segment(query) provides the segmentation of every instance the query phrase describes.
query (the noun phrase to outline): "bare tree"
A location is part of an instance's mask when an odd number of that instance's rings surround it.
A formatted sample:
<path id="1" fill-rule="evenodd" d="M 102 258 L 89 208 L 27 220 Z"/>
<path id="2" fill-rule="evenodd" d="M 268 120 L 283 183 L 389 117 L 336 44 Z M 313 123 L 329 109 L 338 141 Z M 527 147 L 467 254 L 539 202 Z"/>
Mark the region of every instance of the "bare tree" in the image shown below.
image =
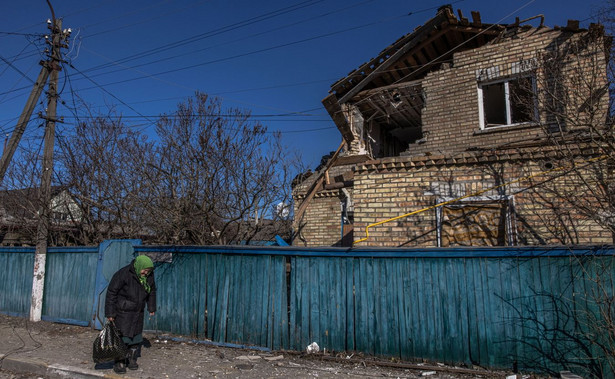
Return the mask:
<path id="1" fill-rule="evenodd" d="M 141 167 L 145 195 L 142 206 L 145 211 L 144 225 L 154 233 L 157 242 L 177 244 L 221 244 L 247 242 L 256 237 L 265 227 L 272 228 L 271 233 L 283 232 L 276 227 L 288 228 L 288 216 L 272 211 L 277 204 L 287 202 L 289 198 L 288 174 L 289 165 L 277 133 L 270 134 L 261 123 L 251 121 L 249 112 L 238 109 L 223 109 L 220 100 L 199 92 L 193 97 L 178 105 L 177 112 L 161 117 L 156 130 L 160 141 Z"/>
<path id="2" fill-rule="evenodd" d="M 56 181 L 69 189 L 79 207 L 77 214 L 71 216 L 74 223 L 79 225 L 79 235 L 76 239 L 83 244 L 96 243 L 109 238 L 132 238 L 139 237 L 142 231 L 141 227 L 139 206 L 141 202 L 137 201 L 142 181 L 135 169 L 141 162 L 142 156 L 153 146 L 138 133 L 129 129 L 120 118 L 111 114 L 105 117 L 93 115 L 84 122 L 78 123 L 72 133 L 58 140 L 59 149 Z"/>
<path id="3" fill-rule="evenodd" d="M 532 142 L 523 141 L 520 146 L 542 152 L 545 157 L 539 166 L 520 168 L 531 177 L 529 188 L 523 196 L 531 197 L 536 210 L 534 217 L 540 218 L 543 230 L 538 231 L 545 243 L 573 244 L 588 240 L 590 234 L 600 235 L 603 242 L 612 241 L 615 236 L 615 142 L 612 95 L 613 79 L 612 38 L 607 35 L 602 25 L 592 25 L 586 33 L 565 33 L 532 62 L 532 75 L 527 75 L 519 80 L 519 86 L 524 89 L 514 93 L 514 111 L 527 115 L 526 119 L 542 129 L 542 137 Z M 540 170 L 550 173 L 546 175 L 531 176 Z"/>

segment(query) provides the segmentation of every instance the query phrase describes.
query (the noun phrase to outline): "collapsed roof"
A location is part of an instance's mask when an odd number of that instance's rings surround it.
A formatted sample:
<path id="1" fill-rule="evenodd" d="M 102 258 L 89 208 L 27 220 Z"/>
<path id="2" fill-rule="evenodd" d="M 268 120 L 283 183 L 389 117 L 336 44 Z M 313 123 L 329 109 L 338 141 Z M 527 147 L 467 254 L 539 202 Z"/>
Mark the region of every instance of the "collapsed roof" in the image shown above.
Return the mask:
<path id="1" fill-rule="evenodd" d="M 419 138 L 421 126 L 421 113 L 424 103 L 421 81 L 429 72 L 437 70 L 442 64 L 451 62 L 454 53 L 482 46 L 497 38 L 508 25 L 482 23 L 479 12 L 472 12 L 472 20 L 467 20 L 459 10 L 459 19 L 454 15 L 451 5 L 440 7 L 435 17 L 383 50 L 376 57 L 365 63 L 332 85 L 330 93 L 322 102 L 341 133 L 346 143 L 350 144 L 356 136 L 352 133 L 343 104 L 355 104 L 364 120 L 370 120 L 386 126 L 390 134 L 408 141 Z"/>

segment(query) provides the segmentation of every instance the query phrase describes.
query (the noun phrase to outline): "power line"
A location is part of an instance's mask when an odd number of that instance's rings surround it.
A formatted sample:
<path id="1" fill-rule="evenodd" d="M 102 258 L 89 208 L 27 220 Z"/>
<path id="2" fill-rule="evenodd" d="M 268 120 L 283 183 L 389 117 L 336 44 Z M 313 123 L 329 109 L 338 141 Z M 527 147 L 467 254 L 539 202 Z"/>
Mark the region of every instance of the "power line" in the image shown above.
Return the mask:
<path id="1" fill-rule="evenodd" d="M 166 3 L 170 3 L 170 0 L 162 0 L 157 3 L 131 10 L 127 12 L 120 14 L 114 14 L 114 16 L 99 20 L 97 22 L 81 26 L 83 28 L 87 28 L 100 25 L 108 25 L 111 21 L 115 21 L 121 18 L 132 15 L 136 14 L 140 14 L 144 11 L 150 9 L 158 7 Z"/>
<path id="2" fill-rule="evenodd" d="M 142 116 L 141 113 L 128 104 L 100 85 L 99 84 L 69 63 L 69 66 L 79 73 L 81 75 L 87 79 L 94 84 L 103 91 L 108 94 L 121 103 L 139 115 L 147 119 L 147 117 L 146 116 Z"/>
<path id="3" fill-rule="evenodd" d="M 86 12 L 99 7 L 103 5 L 107 2 L 111 2 L 115 0 L 108 0 L 104 1 L 102 0 L 98 0 L 95 5 L 94 5 L 90 7 L 79 9 L 66 14 L 63 16 L 66 17 L 73 16 L 81 13 Z"/>
<path id="4" fill-rule="evenodd" d="M 137 116 L 126 116 L 108 117 L 106 118 L 129 119 L 144 119 L 155 125 L 153 118 L 177 118 L 182 117 L 177 115 L 148 116 L 142 114 L 132 107 L 108 91 L 76 68 L 71 63 L 69 66 L 92 82 L 99 88 L 139 115 Z M 330 119 L 313 120 L 299 119 L 288 119 L 280 120 L 275 118 L 281 117 L 298 116 L 307 116 L 296 112 L 290 112 L 292 113 L 278 114 L 250 115 L 250 121 L 257 122 L 274 122 L 272 121 L 297 122 L 307 121 L 314 122 L 330 122 Z M 232 118 L 237 117 L 237 115 L 231 114 L 200 114 L 194 116 Z M 325 128 L 311 129 L 306 130 L 292 131 L 294 133 L 314 131 L 319 130 L 330 129 L 330 127 Z M 97 118 L 95 117 L 78 117 L 76 114 L 74 117 L 79 120 L 80 119 Z M 288 133 L 286 132 L 276 131 L 271 133 Z M 66 118 L 71 118 L 71 116 L 67 116 Z"/>
<path id="5" fill-rule="evenodd" d="M 107 33 L 114 32 L 134 26 L 152 21 L 161 18 L 165 18 L 173 14 L 179 13 L 184 11 L 197 5 L 207 0 L 199 0 L 188 6 L 182 8 L 178 8 L 172 12 L 164 12 L 164 13 L 154 17 L 137 22 L 132 23 L 106 30 L 101 31 L 91 34 L 84 36 L 83 39 L 88 38 Z M 94 25 L 101 24 L 98 23 Z"/>
<path id="6" fill-rule="evenodd" d="M 218 28 L 177 41 L 138 53 L 125 57 L 117 61 L 116 63 L 124 63 L 133 60 L 138 59 L 182 46 L 230 31 L 272 18 L 281 15 L 316 4 L 325 0 L 308 0 L 254 17 L 220 28 Z M 86 69 L 87 72 L 96 71 L 107 66 L 103 64 L 96 66 Z"/>
<path id="7" fill-rule="evenodd" d="M 226 46 L 231 43 L 239 42 L 240 41 L 276 31 L 327 16 L 374 1 L 375 0 L 367 0 L 360 3 L 350 6 L 323 13 L 300 21 L 274 28 L 269 30 L 231 41 L 180 54 L 175 54 L 171 56 L 128 67 L 130 69 L 163 62 L 168 60 L 175 59 L 221 46 Z M 159 53 L 164 49 L 153 49 L 142 53 L 135 54 L 117 61 L 107 60 L 113 64 L 118 65 L 147 56 Z M 432 7 L 410 12 L 405 16 L 412 15 L 439 8 L 440 7 Z M 101 69 L 106 65 L 99 65 L 84 71 L 88 72 Z M 94 77 L 116 72 L 120 70 L 112 70 L 94 75 Z M 206 36 L 206 38 L 226 32 L 223 30 Z M 453 4 L 465 1 L 463 0 L 456 0 Z M 176 42 L 171 44 L 180 43 L 179 47 L 185 43 Z M 390 21 L 388 19 L 380 21 L 383 22 Z M 190 43 L 193 37 L 187 39 Z M 153 76 L 145 73 L 146 76 Z M 364 26 L 369 26 L 373 24 L 368 24 Z M 199 37 L 207 34 L 206 32 Z M 233 27 L 231 30 L 237 29 Z M 341 32 L 347 31 L 343 29 Z"/>
<path id="8" fill-rule="evenodd" d="M 174 54 L 170 56 L 128 67 L 128 69 L 133 69 L 139 67 L 155 64 L 189 55 L 208 50 L 218 47 L 223 46 L 249 39 L 297 25 L 337 13 L 374 1 L 375 0 L 366 0 L 361 3 L 327 12 L 299 21 L 291 23 L 271 29 L 244 37 L 210 46 L 196 50 L 189 51 L 182 54 Z M 109 59 L 107 60 L 113 64 L 125 67 L 120 63 L 125 63 L 128 61 L 123 61 L 121 60 L 116 62 Z M 104 75 L 110 73 L 116 72 L 118 70 L 112 70 L 106 72 L 97 74 L 96 76 Z M 148 55 L 159 53 L 160 51 L 156 51 L 153 53 Z M 209 37 L 222 33 L 217 33 L 207 37 Z M 132 60 L 142 58 L 138 57 Z"/>
<path id="9" fill-rule="evenodd" d="M 44 34 L 36 33 L 24 33 L 10 32 L 0 31 L 0 34 L 3 35 L 13 35 L 31 37 L 44 37 Z"/>
<path id="10" fill-rule="evenodd" d="M 268 114 L 250 114 L 251 117 L 278 117 L 301 116 L 309 117 L 318 116 L 322 116 L 307 113 L 315 110 L 319 110 L 322 108 L 314 108 L 307 110 L 282 113 Z M 181 118 L 186 116 L 175 114 L 149 115 L 143 115 L 139 113 L 138 115 L 131 115 L 115 116 L 121 118 L 146 118 L 144 119 L 153 118 L 163 117 L 170 118 Z M 237 117 L 237 115 L 233 113 L 199 113 L 191 115 L 191 117 L 210 117 L 214 116 L 219 117 Z M 92 116 L 90 117 L 96 118 L 96 116 Z"/>
<path id="11" fill-rule="evenodd" d="M 244 57 L 295 45 L 327 37 L 334 35 L 367 27 L 395 19 L 406 17 L 408 15 L 403 15 L 387 19 L 374 22 L 341 30 L 335 31 L 287 43 L 277 45 L 231 56 L 212 60 L 178 68 L 159 72 L 154 74 L 121 80 L 113 82 L 107 83 L 104 85 L 112 85 L 130 82 L 153 76 L 163 75 L 182 71 L 215 63 L 218 63 L 242 57 Z"/>
<path id="12" fill-rule="evenodd" d="M 33 85 L 34 83 L 35 82 L 31 79 L 24 73 L 15 66 L 14 67 L 13 63 L 9 61 L 0 55 L 0 60 L 1 60 L 7 64 L 10 67 L 16 71 L 24 78 L 31 82 Z"/>
<path id="13" fill-rule="evenodd" d="M 264 51 L 270 50 L 304 42 L 334 34 L 356 29 L 362 27 L 369 26 L 381 22 L 389 20 L 382 20 L 375 23 L 372 23 L 353 28 L 335 32 L 313 37 L 299 41 L 292 42 L 287 44 L 280 45 L 252 52 L 242 54 L 232 57 L 223 58 L 222 60 L 215 60 L 218 61 L 232 59 L 236 57 L 249 55 Z M 113 84 L 117 84 L 123 82 L 141 79 L 141 77 L 139 77 L 112 83 L 109 83 L 105 85 Z M 341 9 L 316 16 L 318 17 L 350 8 L 348 7 Z M 178 69 L 174 70 L 170 70 L 163 73 L 167 73 L 189 68 L 191 67 L 187 67 Z M 83 89 L 84 90 L 95 88 L 100 88 L 99 84 L 95 83 L 95 86 Z M 237 90 L 236 92 L 250 91 L 256 89 L 247 89 L 245 90 Z M 424 9 L 419 11 L 414 12 L 410 12 L 410 14 L 416 13 L 428 10 L 429 9 Z M 214 62 L 205 62 L 198 65 L 208 64 Z M 359 4 L 360 5 L 370 1 L 366 1 Z M 292 86 L 290 85 L 283 85 L 279 87 L 286 86 Z M 153 76 L 148 74 L 148 78 Z M 271 86 L 270 88 L 275 88 L 275 86 Z M 234 92 L 230 91 L 228 92 L 222 92 L 225 93 Z M 308 84 L 307 82 L 304 84 Z M 123 104 L 127 105 L 126 103 Z"/>

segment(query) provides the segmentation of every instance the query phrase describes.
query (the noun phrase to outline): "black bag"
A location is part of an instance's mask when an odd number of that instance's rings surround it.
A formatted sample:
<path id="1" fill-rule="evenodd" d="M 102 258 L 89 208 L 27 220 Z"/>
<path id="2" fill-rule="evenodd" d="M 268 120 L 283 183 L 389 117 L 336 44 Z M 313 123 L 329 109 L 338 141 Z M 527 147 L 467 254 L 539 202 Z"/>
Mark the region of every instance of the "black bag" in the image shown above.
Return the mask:
<path id="1" fill-rule="evenodd" d="M 126 358 L 127 354 L 127 347 L 123 341 L 118 330 L 113 322 L 108 321 L 95 340 L 93 346 L 93 354 L 92 356 L 95 363 L 102 363 Z"/>

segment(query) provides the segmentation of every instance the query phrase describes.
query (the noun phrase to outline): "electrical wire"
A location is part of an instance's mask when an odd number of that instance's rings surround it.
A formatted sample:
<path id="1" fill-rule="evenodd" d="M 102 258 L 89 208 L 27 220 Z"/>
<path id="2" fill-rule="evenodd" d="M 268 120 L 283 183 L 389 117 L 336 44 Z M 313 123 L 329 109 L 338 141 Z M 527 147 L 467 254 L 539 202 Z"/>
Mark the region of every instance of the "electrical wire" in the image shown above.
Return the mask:
<path id="1" fill-rule="evenodd" d="M 103 34 L 107 34 L 112 32 L 116 32 L 134 26 L 150 22 L 157 19 L 162 18 L 166 18 L 174 14 L 180 13 L 184 11 L 208 0 L 199 0 L 188 6 L 181 8 L 177 8 L 172 12 L 165 12 L 157 16 L 151 18 L 128 24 L 121 26 L 115 27 L 111 29 L 101 31 L 91 34 L 85 36 L 82 38 L 88 38 Z"/>
<path id="2" fill-rule="evenodd" d="M 144 119 L 148 121 L 153 125 L 156 122 L 152 119 L 169 118 L 177 118 L 182 117 L 177 115 L 170 115 L 156 116 L 152 115 L 148 116 L 142 114 L 128 104 L 126 103 L 98 84 L 82 72 L 77 69 L 71 64 L 69 64 L 70 67 L 94 83 L 99 88 L 139 115 L 137 116 L 122 116 L 112 117 L 110 118 L 125 119 Z M 276 120 L 275 117 L 284 117 L 300 115 L 306 115 L 296 112 L 290 112 L 292 113 L 278 114 L 267 114 L 250 116 L 250 121 L 257 122 L 285 121 L 286 122 L 291 121 L 295 122 L 300 121 L 308 121 L 312 122 L 317 121 L 331 121 L 327 119 L 317 120 L 293 119 Z M 194 116 L 207 117 L 211 117 L 232 118 L 237 117 L 237 115 L 231 114 L 201 114 Z M 319 130 L 330 129 L 328 128 L 308 129 L 309 130 L 292 131 L 293 133 L 314 131 Z M 80 120 L 97 118 L 95 116 L 85 117 L 80 117 L 76 114 L 74 114 L 75 119 Z M 71 118 L 69 115 L 64 118 Z M 283 134 L 287 132 L 279 132 Z M 71 88 L 71 93 L 73 92 Z"/>
<path id="3" fill-rule="evenodd" d="M 309 6 L 322 2 L 323 0 L 308 0 L 286 7 L 282 8 L 226 26 L 218 28 L 186 38 L 147 50 L 127 56 L 117 61 L 116 63 L 125 63 L 132 60 L 139 59 L 147 56 L 176 48 L 214 36 L 260 22 Z M 85 70 L 87 73 L 106 67 L 106 65 L 98 65 Z"/>
<path id="4" fill-rule="evenodd" d="M 234 43 L 250 39 L 270 33 L 279 31 L 286 28 L 291 27 L 331 15 L 374 1 L 375 0 L 366 0 L 361 3 L 327 12 L 299 21 L 291 23 L 271 29 L 239 38 L 231 41 L 228 41 L 196 50 L 188 51 L 181 54 L 174 54 L 170 56 L 132 66 L 125 66 L 118 62 L 107 59 L 110 63 L 130 69 L 134 69 L 139 67 L 152 65 L 175 59 L 179 59 L 185 56 L 190 55 L 217 48 L 227 46 Z M 96 75 L 96 76 L 109 74 L 118 71 L 116 70 L 110 70 Z M 90 52 L 98 55 L 96 52 Z M 160 52 L 156 51 L 152 54 Z"/>
<path id="5" fill-rule="evenodd" d="M 304 119 L 289 119 L 288 116 L 314 116 L 307 113 L 321 108 L 314 108 L 309 110 L 279 114 L 250 115 L 250 121 L 256 122 L 289 121 L 297 122 L 298 121 L 323 122 L 330 122 L 330 119 L 320 119 L 316 120 L 312 119 L 308 120 Z M 131 119 L 135 120 L 144 119 L 150 122 L 149 123 L 130 125 L 131 128 L 137 128 L 143 126 L 150 126 L 155 123 L 152 119 L 160 120 L 161 118 L 174 119 L 182 118 L 178 115 L 164 115 L 160 116 L 139 114 L 138 116 L 131 115 L 113 116 L 105 116 L 109 119 Z M 76 106 L 74 98 L 74 92 L 72 89 L 72 81 L 69 75 L 66 76 L 73 96 L 73 107 L 72 109 L 64 104 L 73 114 L 73 116 L 65 116 L 64 119 L 75 119 L 79 122 L 85 122 L 85 120 L 99 118 L 96 116 L 79 116 L 76 112 Z M 315 128 L 287 131 L 266 131 L 269 133 L 279 133 L 283 134 L 319 131 L 330 129 L 334 129 L 336 127 L 330 126 L 328 127 Z M 193 117 L 210 117 L 233 118 L 237 116 L 233 114 L 223 114 L 217 113 L 215 114 L 198 114 Z M 281 121 L 275 118 L 283 118 L 287 117 Z"/>
<path id="6" fill-rule="evenodd" d="M 228 46 L 229 44 L 245 40 L 293 26 L 334 14 L 372 2 L 373 0 L 367 0 L 359 3 L 327 12 L 302 20 L 254 34 L 231 41 L 222 43 L 204 48 L 180 54 L 175 54 L 171 56 L 128 67 L 130 69 L 163 62 L 168 60 L 181 58 L 183 56 L 189 55 L 222 46 Z M 113 64 L 120 65 L 120 63 L 126 63 L 127 60 L 132 60 L 139 59 L 146 56 L 162 52 L 165 49 L 152 49 L 148 54 L 142 55 L 138 54 L 131 56 L 135 58 L 127 57 L 117 61 L 108 60 Z M 437 7 L 432 7 L 410 12 L 404 16 L 407 16 L 416 14 L 439 8 Z M 104 68 L 104 64 L 84 71 L 87 72 Z M 117 72 L 119 70 L 112 70 L 106 72 L 97 74 L 96 76 Z M 214 34 L 206 36 L 208 37 L 223 33 L 223 31 L 219 31 Z M 452 3 L 455 4 L 465 0 L 458 0 Z M 384 22 L 390 21 L 389 19 L 381 21 Z"/>
<path id="7" fill-rule="evenodd" d="M 360 28 L 356 27 L 344 30 L 313 37 L 299 41 L 292 42 L 287 44 L 280 45 L 265 49 L 261 49 L 258 51 L 241 54 L 233 57 L 225 58 L 222 60 L 232 59 L 239 56 L 244 56 L 264 51 L 270 50 L 275 48 L 279 48 L 295 44 L 300 43 L 319 38 L 322 38 L 326 36 Z M 128 81 L 135 80 L 141 78 L 135 78 L 127 80 L 107 84 L 105 85 L 122 83 Z M 170 70 L 163 73 L 173 72 L 184 69 L 195 67 L 195 65 L 180 69 Z M 94 87 L 89 87 L 81 90 L 84 90 L 96 88 L 100 88 L 100 86 L 97 82 Z M 410 12 L 410 14 L 416 13 L 429 10 L 429 8 L 414 12 Z M 376 23 L 371 23 L 365 25 L 359 26 L 361 27 L 370 26 Z M 388 21 L 390 19 L 378 21 L 377 23 L 382 22 Z M 208 64 L 213 62 L 205 62 L 198 65 Z M 341 10 L 337 10 L 329 13 L 333 13 Z M 343 10 L 348 8 L 348 7 L 340 9 Z M 147 77 L 152 77 L 152 75 L 148 75 Z M 220 59 L 215 61 L 221 61 Z M 87 80 L 91 80 L 91 76 L 90 78 Z M 365 3 L 363 2 L 358 5 Z"/>
<path id="8" fill-rule="evenodd" d="M 70 63 L 68 63 L 69 66 L 76 71 L 81 75 L 86 78 L 91 82 L 97 87 L 115 99 L 128 108 L 142 117 L 147 119 L 153 123 L 153 121 L 151 120 L 146 116 L 141 115 L 141 113 L 131 106 L 119 98 L 102 86 L 100 85 L 84 73 L 79 70 L 76 68 Z"/>
<path id="9" fill-rule="evenodd" d="M 129 16 L 136 14 L 143 14 L 147 10 L 158 7 L 165 4 L 170 2 L 172 0 L 163 0 L 153 4 L 147 6 L 136 9 L 131 10 L 127 12 L 121 14 L 117 14 L 117 13 L 110 17 L 103 19 L 101 19 L 94 23 L 83 25 L 82 28 L 87 28 L 96 26 L 101 25 L 107 25 L 111 22 Z"/>
<path id="10" fill-rule="evenodd" d="M 27 79 L 30 83 L 35 84 L 35 82 L 24 73 L 15 66 L 9 61 L 0 55 L 0 60 L 1 60 L 7 64 L 7 65 L 20 74 L 23 78 Z"/>
<path id="11" fill-rule="evenodd" d="M 89 11 L 94 10 L 92 9 L 98 8 L 102 6 L 106 3 L 110 3 L 116 0 L 105 0 L 107 1 L 101 0 L 96 1 L 96 5 L 89 7 L 80 9 L 64 14 L 65 19 L 66 18 L 72 16 Z"/>
<path id="12" fill-rule="evenodd" d="M 73 105 L 72 109 L 64 104 L 75 116 L 76 121 L 80 124 L 81 121 L 77 112 L 77 107 L 75 99 L 75 92 L 72 85 L 71 75 L 69 74 L 67 70 L 65 70 L 67 79 L 69 84 L 70 92 Z"/>
<path id="13" fill-rule="evenodd" d="M 13 35 L 31 37 L 44 37 L 44 34 L 28 33 L 24 33 L 10 32 L 0 31 L 0 35 Z"/>
<path id="14" fill-rule="evenodd" d="M 42 347 L 42 343 L 41 343 L 33 337 L 30 328 L 28 319 L 24 317 L 26 331 L 29 337 L 34 343 L 34 347 L 29 349 L 25 349 L 27 344 L 25 340 L 20 336 L 10 319 L 9 323 L 14 335 L 21 341 L 22 346 L 12 349 L 6 353 L 2 354 L 0 358 L 0 366 L 6 357 L 17 353 L 32 352 Z M 5 318 L 9 316 L 1 316 Z"/>
<path id="15" fill-rule="evenodd" d="M 100 85 L 95 82 L 94 82 L 89 78 L 88 80 L 92 81 L 93 83 L 95 83 L 95 87 L 90 87 L 93 88 L 102 88 Z M 417 13 L 420 12 L 420 11 L 415 11 L 417 12 L 410 12 L 409 14 Z M 124 102 L 121 103 L 127 106 L 128 106 L 128 104 Z M 252 89 L 248 89 L 244 91 L 254 90 Z M 149 118 L 153 117 L 155 116 L 146 116 Z M 312 37 L 314 38 L 318 38 L 321 36 L 316 36 L 318 37 Z M 424 9 L 426 10 L 420 10 L 423 11 L 429 10 L 428 9 Z M 264 115 L 270 117 L 272 116 L 270 115 Z M 433 62 L 428 63 L 431 64 L 433 64 Z M 83 76 L 83 72 L 79 72 L 82 74 Z M 278 117 L 277 115 L 276 117 Z"/>
<path id="16" fill-rule="evenodd" d="M 106 83 L 104 85 L 112 85 L 121 84 L 143 79 L 154 76 L 158 76 L 187 70 L 212 64 L 219 63 L 239 58 L 287 47 L 327 37 L 338 34 L 360 29 L 402 17 L 406 17 L 406 15 L 402 15 L 391 19 L 383 20 L 366 24 L 315 36 L 303 39 L 255 50 L 248 52 L 242 53 L 227 57 L 211 60 L 186 66 L 159 72 L 146 76 L 142 76 Z"/>

